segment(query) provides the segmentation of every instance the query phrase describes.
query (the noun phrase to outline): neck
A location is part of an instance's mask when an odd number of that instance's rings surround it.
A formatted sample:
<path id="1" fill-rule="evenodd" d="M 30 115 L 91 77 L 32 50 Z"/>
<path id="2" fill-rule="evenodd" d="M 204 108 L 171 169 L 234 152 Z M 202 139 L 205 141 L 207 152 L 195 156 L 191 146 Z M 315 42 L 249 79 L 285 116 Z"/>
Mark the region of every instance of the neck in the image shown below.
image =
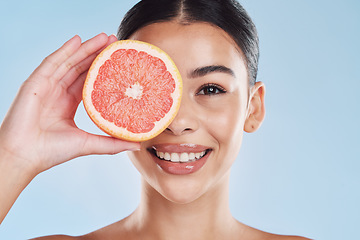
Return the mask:
<path id="1" fill-rule="evenodd" d="M 232 232 L 239 223 L 232 217 L 229 207 L 228 190 L 229 176 L 226 176 L 215 186 L 197 199 L 189 203 L 183 204 L 175 203 L 165 198 L 148 184 L 145 180 L 142 180 L 142 195 L 141 202 L 137 210 L 130 216 L 129 220 L 132 226 L 136 226 L 137 231 L 141 236 L 143 233 L 146 239 L 220 239 L 218 238 L 231 239 L 224 236 L 231 236 Z"/>

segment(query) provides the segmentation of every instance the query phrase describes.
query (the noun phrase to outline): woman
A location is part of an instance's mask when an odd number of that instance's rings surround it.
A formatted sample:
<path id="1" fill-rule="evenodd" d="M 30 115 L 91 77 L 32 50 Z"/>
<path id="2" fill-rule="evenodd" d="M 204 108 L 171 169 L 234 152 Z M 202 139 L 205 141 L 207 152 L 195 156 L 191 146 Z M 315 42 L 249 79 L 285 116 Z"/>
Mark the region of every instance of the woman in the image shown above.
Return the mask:
<path id="1" fill-rule="evenodd" d="M 305 239 L 300 237 L 282 236 L 263 232 L 240 223 L 232 217 L 228 203 L 228 190 L 230 169 L 241 146 L 243 131 L 252 132 L 259 128 L 265 116 L 264 99 L 265 91 L 263 83 L 256 81 L 258 57 L 258 41 L 255 26 L 245 11 L 237 2 L 229 0 L 160 0 L 143 0 L 128 12 L 119 28 L 118 39 L 133 39 L 152 43 L 167 52 L 178 67 L 184 81 L 183 96 L 179 112 L 167 129 L 156 138 L 140 143 L 130 143 L 109 137 L 92 135 L 77 128 L 73 120 L 77 107 L 81 100 L 81 91 L 85 75 L 93 59 L 104 47 L 117 40 L 114 36 L 99 35 L 83 43 L 77 35 L 46 59 L 23 84 L 0 129 L 0 193 L 1 222 L 20 193 L 36 175 L 52 167 L 82 155 L 95 154 L 114 154 L 128 149 L 130 158 L 142 176 L 142 194 L 139 206 L 129 217 L 97 231 L 79 237 L 61 236 L 47 236 L 39 239 Z M 173 163 L 177 157 L 189 158 L 193 153 L 197 160 L 184 163 Z M 166 154 L 171 161 L 164 160 Z"/>

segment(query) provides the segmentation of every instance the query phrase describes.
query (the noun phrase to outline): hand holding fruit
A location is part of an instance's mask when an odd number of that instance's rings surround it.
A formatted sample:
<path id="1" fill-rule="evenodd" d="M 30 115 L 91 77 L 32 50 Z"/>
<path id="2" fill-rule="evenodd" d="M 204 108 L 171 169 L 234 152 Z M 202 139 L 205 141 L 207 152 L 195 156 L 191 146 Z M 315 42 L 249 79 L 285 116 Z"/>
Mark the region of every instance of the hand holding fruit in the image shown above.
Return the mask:
<path id="1" fill-rule="evenodd" d="M 104 34 L 100 34 L 82 44 L 80 37 L 76 36 L 71 39 L 55 52 L 46 58 L 23 84 L 0 128 L 0 152 L 11 158 L 28 169 L 35 171 L 35 175 L 40 172 L 76 157 L 89 154 L 113 154 L 129 149 L 134 149 L 140 146 L 136 143 L 131 143 L 105 136 L 96 136 L 80 130 L 74 123 L 74 116 L 81 99 L 81 93 L 85 77 L 88 69 L 96 55 L 105 47 L 116 40 L 115 36 L 108 36 Z"/>

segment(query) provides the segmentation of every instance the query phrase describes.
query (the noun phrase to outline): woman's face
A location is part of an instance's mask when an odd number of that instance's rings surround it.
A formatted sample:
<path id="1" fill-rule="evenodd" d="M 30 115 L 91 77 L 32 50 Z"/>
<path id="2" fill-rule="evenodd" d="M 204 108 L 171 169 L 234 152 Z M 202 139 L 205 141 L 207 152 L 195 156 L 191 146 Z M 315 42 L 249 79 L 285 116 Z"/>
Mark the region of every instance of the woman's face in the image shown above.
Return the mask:
<path id="1" fill-rule="evenodd" d="M 141 144 L 141 150 L 129 153 L 130 158 L 143 177 L 146 183 L 169 200 L 180 203 L 185 203 L 193 201 L 216 186 L 229 174 L 229 170 L 236 157 L 241 145 L 245 120 L 248 115 L 248 95 L 249 90 L 247 74 L 244 60 L 234 41 L 222 30 L 206 23 L 196 23 L 184 25 L 173 22 L 163 22 L 149 25 L 137 31 L 130 39 L 144 41 L 157 46 L 169 54 L 179 69 L 183 80 L 183 94 L 180 109 L 176 117 L 168 128 L 158 136 Z"/>

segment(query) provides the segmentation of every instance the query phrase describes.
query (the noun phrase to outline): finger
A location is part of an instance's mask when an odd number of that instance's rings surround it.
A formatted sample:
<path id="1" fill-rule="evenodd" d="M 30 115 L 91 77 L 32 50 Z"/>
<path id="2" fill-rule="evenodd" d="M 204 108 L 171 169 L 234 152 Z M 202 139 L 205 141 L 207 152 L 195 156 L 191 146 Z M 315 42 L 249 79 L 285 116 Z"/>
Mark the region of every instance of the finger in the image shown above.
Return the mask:
<path id="1" fill-rule="evenodd" d="M 75 104 L 77 104 L 77 105 L 81 102 L 82 98 L 82 91 L 83 87 L 87 74 L 87 72 L 85 72 L 81 74 L 78 78 L 67 90 L 69 94 L 73 96 L 75 100 Z"/>
<path id="2" fill-rule="evenodd" d="M 118 40 L 117 39 L 114 35 L 112 35 L 108 37 L 108 41 L 104 47 L 91 55 L 79 63 L 70 70 L 63 78 L 61 82 L 63 86 L 65 89 L 69 88 L 73 85 L 79 85 L 77 82 L 79 81 L 78 77 L 88 70 L 92 62 L 98 54 L 102 51 L 109 45 L 114 42 Z M 80 80 L 81 80 L 85 80 L 81 78 Z M 83 81 L 82 82 L 83 85 Z"/>
<path id="3" fill-rule="evenodd" d="M 109 36 L 108 45 L 116 41 L 118 41 L 117 37 L 113 34 Z"/>
<path id="4" fill-rule="evenodd" d="M 107 42 L 108 38 L 106 34 L 102 33 L 83 43 L 79 49 L 71 56 L 65 61 L 61 64 L 52 77 L 54 81 L 58 81 L 62 79 L 66 74 L 69 71 L 75 66 L 82 61 L 102 48 Z M 72 83 L 66 83 L 69 85 Z"/>
<path id="5" fill-rule="evenodd" d="M 89 68 L 92 62 L 97 55 L 106 47 L 117 40 L 116 36 L 112 35 L 108 37 L 108 41 L 105 47 L 94 54 L 93 54 L 84 60 L 76 66 L 68 73 L 66 75 L 63 80 L 64 88 L 68 88 L 68 92 L 70 94 L 75 97 L 76 101 L 76 104 L 79 104 L 82 99 L 82 91 L 85 79 Z M 68 82 L 74 82 L 68 87 L 67 86 Z M 77 80 L 73 81 L 72 80 L 70 80 L 75 78 Z"/>
<path id="6" fill-rule="evenodd" d="M 76 93 L 80 90 L 81 90 L 89 68 L 97 54 L 93 54 L 74 67 L 66 74 L 61 82 L 62 86 L 63 85 L 64 89 L 68 89 L 68 93 L 72 94 Z"/>
<path id="7" fill-rule="evenodd" d="M 62 47 L 61 47 L 53 53 L 44 59 L 42 63 L 39 66 L 34 72 L 35 75 L 39 75 L 45 78 L 50 78 L 63 62 L 65 61 L 76 52 L 81 45 L 81 38 L 77 35 L 76 35 L 65 43 L 64 43 Z"/>
<path id="8" fill-rule="evenodd" d="M 91 134 L 88 133 L 84 146 L 80 152 L 80 156 L 88 155 L 93 154 L 116 154 L 126 150 L 131 151 L 141 150 L 140 149 L 140 143 L 132 142 L 125 141 L 111 137 Z"/>

